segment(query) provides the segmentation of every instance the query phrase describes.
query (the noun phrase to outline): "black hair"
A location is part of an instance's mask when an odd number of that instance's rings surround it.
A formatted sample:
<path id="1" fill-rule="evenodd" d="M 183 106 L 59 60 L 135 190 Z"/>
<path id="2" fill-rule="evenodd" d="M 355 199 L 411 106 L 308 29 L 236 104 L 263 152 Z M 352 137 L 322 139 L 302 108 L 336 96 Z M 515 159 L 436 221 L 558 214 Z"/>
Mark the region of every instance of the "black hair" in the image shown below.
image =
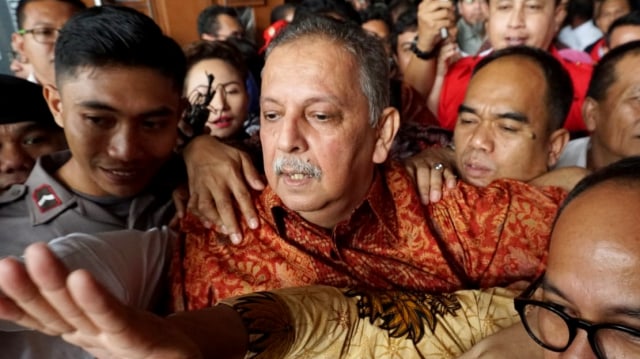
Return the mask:
<path id="1" fill-rule="evenodd" d="M 548 123 L 547 128 L 549 133 L 562 128 L 571 107 L 574 93 L 572 81 L 570 75 L 560 62 L 548 52 L 540 49 L 526 46 L 515 46 L 494 51 L 490 54 L 482 59 L 475 67 L 473 71 L 474 75 L 482 68 L 495 60 L 510 56 L 522 57 L 532 61 L 538 66 L 544 75 L 547 88 L 546 88 L 544 101 L 547 106 L 548 118 Z"/>
<path id="2" fill-rule="evenodd" d="M 344 0 L 302 0 L 302 2 L 296 6 L 296 11 L 294 17 L 294 21 L 298 21 L 303 19 L 306 17 L 315 17 L 319 15 L 334 17 L 337 17 L 342 20 L 360 24 L 360 16 L 350 3 Z"/>
<path id="3" fill-rule="evenodd" d="M 620 27 L 627 26 L 640 26 L 640 11 L 635 10 L 615 20 L 610 26 L 605 36 L 605 41 L 608 47 L 610 47 L 611 39 L 611 35 L 615 29 Z"/>
<path id="4" fill-rule="evenodd" d="M 65 76 L 73 76 L 82 68 L 118 66 L 137 67 L 153 69 L 172 80 L 176 89 L 181 93 L 186 71 L 186 63 L 184 55 L 179 45 L 172 39 L 164 35 L 159 27 L 151 18 L 129 7 L 113 6 L 108 5 L 87 9 L 73 16 L 62 29 L 55 46 L 55 65 L 56 81 L 59 87 L 61 82 Z"/>
<path id="5" fill-rule="evenodd" d="M 187 64 L 187 72 L 196 64 L 204 60 L 211 59 L 219 59 L 232 66 L 238 73 L 243 80 L 246 80 L 248 73 L 248 69 L 242 54 L 234 45 L 226 41 L 199 41 L 190 45 L 185 49 L 185 53 Z"/>
<path id="6" fill-rule="evenodd" d="M 622 159 L 606 166 L 585 177 L 571 190 L 556 214 L 556 220 L 568 205 L 576 198 L 586 191 L 599 185 L 606 182 L 613 182 L 636 185 L 640 185 L 640 156 L 630 156 Z"/>
<path id="7" fill-rule="evenodd" d="M 398 21 L 400 16 L 413 8 L 417 11 L 417 7 L 414 1 L 408 0 L 392 0 L 388 2 L 389 11 L 392 23 L 393 25 Z"/>
<path id="8" fill-rule="evenodd" d="M 567 17 L 565 23 L 570 24 L 571 20 L 576 19 L 588 20 L 592 18 L 594 11 L 594 4 L 593 0 L 569 0 L 569 3 L 567 5 Z"/>
<path id="9" fill-rule="evenodd" d="M 220 29 L 220 24 L 218 20 L 218 16 L 224 14 L 232 17 L 238 19 L 238 15 L 235 9 L 227 6 L 212 5 L 208 7 L 201 11 L 198 17 L 197 22 L 197 28 L 199 36 L 201 36 L 204 34 L 208 34 L 214 36 L 217 34 Z"/>
<path id="10" fill-rule="evenodd" d="M 597 101 L 603 101 L 609 88 L 617 81 L 618 75 L 616 72 L 616 66 L 622 59 L 628 55 L 640 55 L 640 41 L 635 41 L 633 42 L 627 43 L 613 49 L 603 56 L 599 62 L 594 68 L 587 92 L 587 96 Z"/>
<path id="11" fill-rule="evenodd" d="M 24 10 L 27 4 L 33 2 L 42 1 L 44 0 L 20 0 L 17 6 L 15 12 L 17 21 L 18 29 L 22 29 L 24 24 L 25 18 Z M 80 0 L 53 0 L 62 3 L 69 4 L 78 11 L 83 10 L 87 8 L 85 4 Z"/>
<path id="12" fill-rule="evenodd" d="M 387 26 L 390 31 L 392 26 L 391 18 L 388 6 L 385 3 L 375 2 L 370 5 L 370 6 L 363 10 L 359 12 L 361 24 L 372 20 L 382 20 Z"/>
<path id="13" fill-rule="evenodd" d="M 417 9 L 415 6 L 411 6 L 399 16 L 397 20 L 394 24 L 391 33 L 391 47 L 393 52 L 396 52 L 397 47 L 398 43 L 398 38 L 403 32 L 417 30 L 418 25 L 417 14 Z"/>

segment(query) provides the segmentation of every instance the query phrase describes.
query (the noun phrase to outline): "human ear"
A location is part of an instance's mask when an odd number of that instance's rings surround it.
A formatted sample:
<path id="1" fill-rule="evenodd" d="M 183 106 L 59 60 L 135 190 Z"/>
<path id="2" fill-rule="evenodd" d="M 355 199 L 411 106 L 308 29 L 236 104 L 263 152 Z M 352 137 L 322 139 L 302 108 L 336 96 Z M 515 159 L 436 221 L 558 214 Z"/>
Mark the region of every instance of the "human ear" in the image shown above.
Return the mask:
<path id="1" fill-rule="evenodd" d="M 374 163 L 383 163 L 387 158 L 400 125 L 400 115 L 397 109 L 391 107 L 387 107 L 382 112 L 377 125 L 377 138 L 372 159 Z"/>
<path id="2" fill-rule="evenodd" d="M 24 37 L 19 34 L 15 32 L 11 34 L 11 45 L 14 51 L 19 55 L 25 60 L 28 61 L 28 60 L 25 55 L 24 50 Z"/>
<path id="3" fill-rule="evenodd" d="M 599 117 L 599 106 L 598 102 L 594 99 L 590 97 L 586 97 L 583 104 L 582 109 L 582 114 L 583 120 L 588 131 L 591 133 L 595 131 Z"/>
<path id="4" fill-rule="evenodd" d="M 53 84 L 48 84 L 43 87 L 43 94 L 56 123 L 62 128 L 64 127 L 64 123 L 62 119 L 62 103 L 60 94 L 57 88 Z"/>
<path id="5" fill-rule="evenodd" d="M 549 169 L 555 166 L 558 160 L 570 138 L 569 132 L 566 129 L 562 128 L 553 132 L 549 137 L 548 154 L 547 165 Z"/>

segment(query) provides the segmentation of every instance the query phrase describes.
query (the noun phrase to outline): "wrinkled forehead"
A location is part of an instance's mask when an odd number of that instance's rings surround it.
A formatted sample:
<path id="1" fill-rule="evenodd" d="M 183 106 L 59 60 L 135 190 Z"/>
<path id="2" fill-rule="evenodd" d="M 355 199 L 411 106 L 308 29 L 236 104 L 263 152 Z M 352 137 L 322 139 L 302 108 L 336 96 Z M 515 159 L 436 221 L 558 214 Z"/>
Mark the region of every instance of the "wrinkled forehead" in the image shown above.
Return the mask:
<path id="1" fill-rule="evenodd" d="M 305 74 L 312 73 L 322 78 L 328 82 L 346 82 L 357 81 L 359 77 L 358 67 L 354 56 L 348 51 L 326 38 L 315 36 L 306 36 L 283 43 L 272 49 L 266 59 L 262 74 L 263 82 L 263 89 L 275 77 L 271 75 L 277 74 L 274 79 L 280 79 L 284 76 L 295 78 L 301 72 Z"/>
<path id="2" fill-rule="evenodd" d="M 494 95 L 502 92 L 506 92 L 507 98 L 514 98 L 517 96 L 524 96 L 532 100 L 544 98 L 547 88 L 547 83 L 540 66 L 529 59 L 521 56 L 512 55 L 495 59 L 478 70 L 473 75 L 467 89 L 467 97 Z"/>

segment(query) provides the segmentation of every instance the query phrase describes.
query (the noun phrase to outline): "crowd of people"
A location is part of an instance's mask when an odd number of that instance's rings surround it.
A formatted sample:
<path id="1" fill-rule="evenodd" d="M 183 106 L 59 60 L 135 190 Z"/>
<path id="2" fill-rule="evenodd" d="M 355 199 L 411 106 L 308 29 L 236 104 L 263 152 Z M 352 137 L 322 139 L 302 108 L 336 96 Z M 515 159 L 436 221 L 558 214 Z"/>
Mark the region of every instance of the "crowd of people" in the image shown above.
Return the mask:
<path id="1" fill-rule="evenodd" d="M 10 38 L 16 53 L 16 76 L 0 75 L 0 210 L 0 358 L 230 358 L 249 357 L 424 358 L 623 358 L 639 356 L 640 241 L 637 215 L 640 204 L 640 78 L 640 16 L 628 0 L 463 0 L 381 1 L 304 0 L 276 6 L 260 48 L 235 8 L 215 5 L 203 9 L 196 25 L 200 39 L 182 48 L 149 17 L 131 8 L 111 5 L 87 7 L 79 0 L 21 0 L 15 12 L 19 29 Z"/>

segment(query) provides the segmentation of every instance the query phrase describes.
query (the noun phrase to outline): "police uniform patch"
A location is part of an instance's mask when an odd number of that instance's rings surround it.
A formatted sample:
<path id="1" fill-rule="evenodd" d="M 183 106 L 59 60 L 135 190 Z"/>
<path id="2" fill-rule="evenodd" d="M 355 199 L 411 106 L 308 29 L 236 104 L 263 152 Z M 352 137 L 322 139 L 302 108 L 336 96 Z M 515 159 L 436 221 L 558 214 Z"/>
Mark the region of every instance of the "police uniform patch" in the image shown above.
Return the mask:
<path id="1" fill-rule="evenodd" d="M 34 190 L 33 195 L 33 199 L 40 212 L 43 213 L 62 204 L 62 202 L 50 185 L 45 184 Z"/>

